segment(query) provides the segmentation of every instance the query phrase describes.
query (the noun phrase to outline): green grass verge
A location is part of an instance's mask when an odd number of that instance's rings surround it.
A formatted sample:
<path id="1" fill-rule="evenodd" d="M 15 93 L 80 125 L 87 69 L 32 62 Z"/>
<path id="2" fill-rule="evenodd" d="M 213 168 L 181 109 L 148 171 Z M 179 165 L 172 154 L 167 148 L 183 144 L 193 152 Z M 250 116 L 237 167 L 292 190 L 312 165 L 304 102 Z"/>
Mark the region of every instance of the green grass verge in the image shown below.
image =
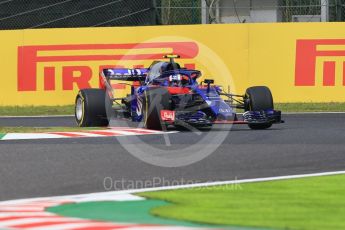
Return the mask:
<path id="1" fill-rule="evenodd" d="M 74 105 L 67 105 L 65 106 L 0 106 L 0 116 L 25 116 L 46 115 L 74 115 Z M 284 112 L 345 112 L 345 103 L 332 102 L 328 103 L 276 103 L 275 108 Z"/>
<path id="2" fill-rule="evenodd" d="M 283 112 L 345 112 L 345 103 L 335 102 L 331 102 L 329 103 L 276 103 L 275 105 L 275 109 L 280 110 Z"/>
<path id="3" fill-rule="evenodd" d="M 345 175 L 330 176 L 278 181 L 256 183 L 252 183 L 224 186 L 201 188 L 142 193 L 138 195 L 157 200 L 163 200 L 172 203 L 172 204 L 151 209 L 151 214 L 165 218 L 209 224 L 269 228 L 275 229 L 304 230 L 320 230 L 345 229 L 345 223 L 344 219 L 345 215 Z"/>
<path id="4" fill-rule="evenodd" d="M 0 134 L 13 133 L 27 133 L 46 132 L 71 132 L 82 131 L 93 130 L 97 130 L 106 129 L 102 127 L 92 127 L 88 128 L 74 127 L 0 127 Z"/>
<path id="5" fill-rule="evenodd" d="M 74 105 L 68 105 L 64 106 L 0 106 L 0 116 L 26 116 L 45 115 L 73 115 L 74 113 Z"/>

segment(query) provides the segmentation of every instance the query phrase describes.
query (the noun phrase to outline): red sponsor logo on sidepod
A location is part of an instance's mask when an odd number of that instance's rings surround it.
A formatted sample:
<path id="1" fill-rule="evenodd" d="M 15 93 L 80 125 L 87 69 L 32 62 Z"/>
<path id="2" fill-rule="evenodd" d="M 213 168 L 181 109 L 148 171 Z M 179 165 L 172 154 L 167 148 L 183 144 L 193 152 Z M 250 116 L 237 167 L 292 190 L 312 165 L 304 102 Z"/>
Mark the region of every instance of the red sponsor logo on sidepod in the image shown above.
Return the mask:
<path id="1" fill-rule="evenodd" d="M 161 119 L 164 121 L 174 121 L 175 119 L 175 111 L 169 110 L 161 110 Z"/>

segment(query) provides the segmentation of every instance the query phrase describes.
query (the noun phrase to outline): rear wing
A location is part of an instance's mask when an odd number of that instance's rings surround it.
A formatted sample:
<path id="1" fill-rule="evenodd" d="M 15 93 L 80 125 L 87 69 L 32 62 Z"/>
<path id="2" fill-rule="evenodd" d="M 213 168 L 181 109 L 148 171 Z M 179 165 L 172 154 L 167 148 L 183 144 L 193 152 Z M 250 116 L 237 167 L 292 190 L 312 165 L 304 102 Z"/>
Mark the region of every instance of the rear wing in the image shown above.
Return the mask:
<path id="1" fill-rule="evenodd" d="M 148 71 L 148 69 L 146 68 L 129 69 L 127 68 L 114 68 L 112 69 L 103 69 L 102 73 L 104 77 L 108 80 L 113 80 L 132 81 L 145 81 Z"/>

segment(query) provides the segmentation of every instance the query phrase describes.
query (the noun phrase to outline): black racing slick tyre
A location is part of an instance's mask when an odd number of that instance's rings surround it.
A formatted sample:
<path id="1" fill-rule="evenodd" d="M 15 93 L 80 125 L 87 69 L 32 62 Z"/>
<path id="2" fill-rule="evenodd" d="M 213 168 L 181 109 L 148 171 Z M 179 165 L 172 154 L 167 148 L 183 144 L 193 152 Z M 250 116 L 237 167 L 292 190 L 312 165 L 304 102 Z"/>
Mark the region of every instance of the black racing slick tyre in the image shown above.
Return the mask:
<path id="1" fill-rule="evenodd" d="M 245 111 L 261 111 L 265 110 L 274 109 L 273 99 L 272 94 L 269 88 L 265 86 L 255 86 L 247 89 L 245 95 Z M 252 123 L 247 125 L 252 129 L 266 129 L 272 126 L 272 124 L 270 123 Z"/>
<path id="2" fill-rule="evenodd" d="M 83 127 L 91 127 L 108 126 L 110 121 L 111 101 L 105 90 L 99 89 L 84 89 L 80 90 L 76 98 L 75 105 L 75 118 L 78 126 Z"/>
<path id="3" fill-rule="evenodd" d="M 271 92 L 269 88 L 265 86 L 255 86 L 247 89 L 245 94 L 248 101 L 246 111 L 259 111 L 263 110 L 272 109 L 274 108 L 273 99 Z"/>
<path id="4" fill-rule="evenodd" d="M 144 92 L 143 109 L 143 113 L 144 127 L 148 129 L 157 130 L 165 130 L 166 128 L 165 124 L 162 122 L 160 112 L 161 114 L 161 110 L 166 110 L 170 109 L 170 97 L 171 97 L 167 89 L 163 88 L 150 88 Z"/>

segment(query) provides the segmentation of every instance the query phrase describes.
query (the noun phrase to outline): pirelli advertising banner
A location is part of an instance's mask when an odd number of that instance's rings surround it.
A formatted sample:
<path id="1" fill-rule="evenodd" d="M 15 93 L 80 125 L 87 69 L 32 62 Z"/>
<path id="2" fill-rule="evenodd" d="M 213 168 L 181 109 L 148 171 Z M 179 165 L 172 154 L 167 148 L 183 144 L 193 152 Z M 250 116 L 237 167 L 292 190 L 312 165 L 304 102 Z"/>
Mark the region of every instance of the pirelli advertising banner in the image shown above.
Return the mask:
<path id="1" fill-rule="evenodd" d="M 202 78 L 211 78 L 226 91 L 242 94 L 248 86 L 265 85 L 271 88 L 276 102 L 316 102 L 345 101 L 345 23 L 287 23 L 285 24 L 245 24 L 166 26 L 65 29 L 22 30 L 10 31 L 0 31 L 0 105 L 60 105 L 73 104 L 77 91 L 82 88 L 99 87 L 99 73 L 102 68 L 117 67 L 136 68 L 147 67 L 155 60 L 162 60 L 163 55 L 171 53 L 179 54 L 182 58 L 178 61 L 186 68 L 195 68 L 201 70 L 203 74 Z M 123 95 L 126 89 L 115 85 L 116 93 Z"/>

